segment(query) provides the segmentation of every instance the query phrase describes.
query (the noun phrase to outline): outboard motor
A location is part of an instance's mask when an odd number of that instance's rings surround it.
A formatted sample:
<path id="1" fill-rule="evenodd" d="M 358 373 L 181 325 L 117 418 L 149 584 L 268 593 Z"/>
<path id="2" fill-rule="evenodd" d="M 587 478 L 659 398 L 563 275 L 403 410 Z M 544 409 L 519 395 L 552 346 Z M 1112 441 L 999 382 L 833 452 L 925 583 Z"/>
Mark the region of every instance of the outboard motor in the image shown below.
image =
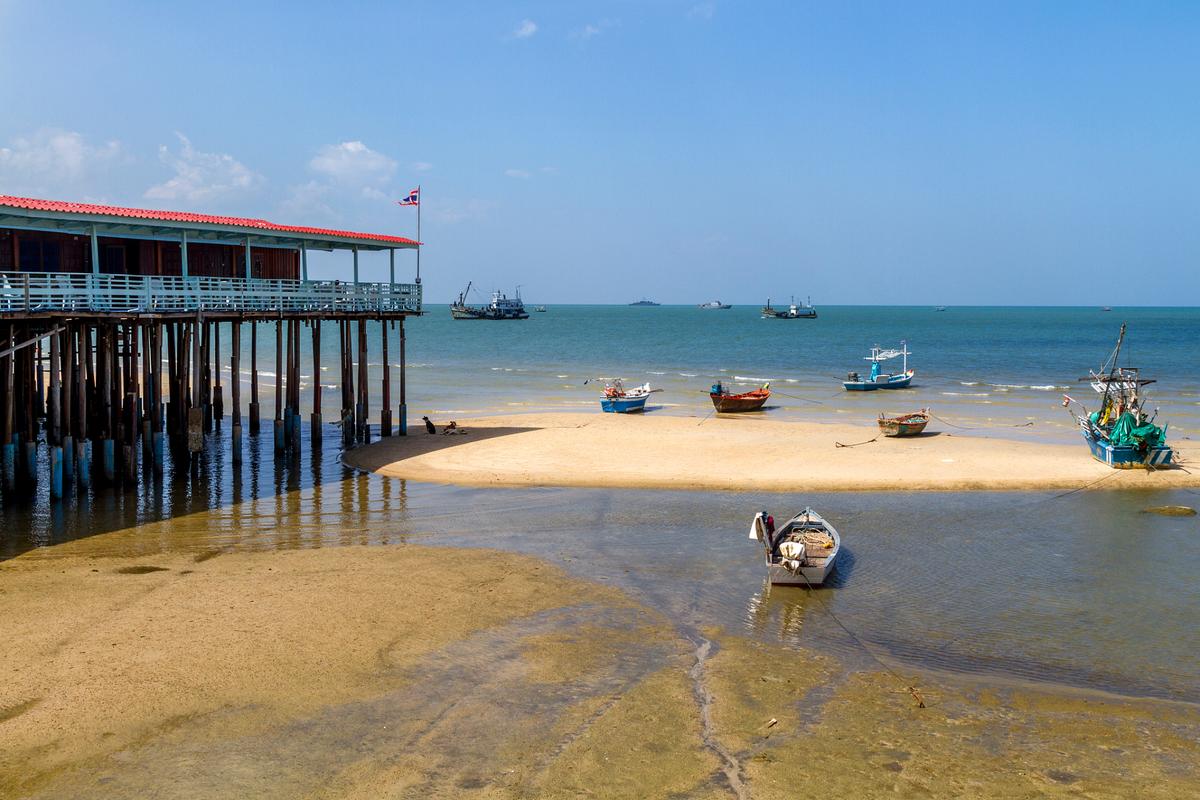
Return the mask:
<path id="1" fill-rule="evenodd" d="M 858 372 L 849 372 L 847 378 L 847 382 L 859 382 L 860 378 Z"/>

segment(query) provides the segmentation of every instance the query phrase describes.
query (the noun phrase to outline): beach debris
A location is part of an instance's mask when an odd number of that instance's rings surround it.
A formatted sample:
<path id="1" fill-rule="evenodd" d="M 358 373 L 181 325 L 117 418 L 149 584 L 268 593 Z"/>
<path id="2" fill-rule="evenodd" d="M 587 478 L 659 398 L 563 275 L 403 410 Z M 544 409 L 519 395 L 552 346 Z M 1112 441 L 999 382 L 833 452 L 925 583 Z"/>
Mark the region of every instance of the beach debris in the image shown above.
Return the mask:
<path id="1" fill-rule="evenodd" d="M 1142 513 L 1151 513 L 1166 516 L 1193 516 L 1197 515 L 1196 509 L 1187 506 L 1179 505 L 1168 505 L 1151 507 L 1143 509 Z"/>
<path id="2" fill-rule="evenodd" d="M 765 725 L 767 729 L 774 727 L 778 722 L 777 718 L 771 718 Z"/>
<path id="3" fill-rule="evenodd" d="M 423 416 L 422 419 L 424 422 L 426 430 L 428 434 L 436 434 L 437 432 L 436 426 L 433 423 L 428 416 Z"/>

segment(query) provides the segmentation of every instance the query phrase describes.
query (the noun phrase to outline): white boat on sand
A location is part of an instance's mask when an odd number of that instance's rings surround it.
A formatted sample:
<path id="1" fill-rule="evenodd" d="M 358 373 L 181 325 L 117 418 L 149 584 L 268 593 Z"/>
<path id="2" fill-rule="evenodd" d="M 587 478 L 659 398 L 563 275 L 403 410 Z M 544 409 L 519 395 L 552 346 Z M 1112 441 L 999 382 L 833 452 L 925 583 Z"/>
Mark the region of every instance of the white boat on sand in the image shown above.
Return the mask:
<path id="1" fill-rule="evenodd" d="M 834 526 L 809 507 L 805 509 L 779 528 L 772 530 L 773 519 L 764 511 L 756 514 L 749 533 L 749 539 L 761 542 L 766 550 L 765 560 L 770 584 L 819 586 L 835 568 L 840 546 L 840 537 Z"/>

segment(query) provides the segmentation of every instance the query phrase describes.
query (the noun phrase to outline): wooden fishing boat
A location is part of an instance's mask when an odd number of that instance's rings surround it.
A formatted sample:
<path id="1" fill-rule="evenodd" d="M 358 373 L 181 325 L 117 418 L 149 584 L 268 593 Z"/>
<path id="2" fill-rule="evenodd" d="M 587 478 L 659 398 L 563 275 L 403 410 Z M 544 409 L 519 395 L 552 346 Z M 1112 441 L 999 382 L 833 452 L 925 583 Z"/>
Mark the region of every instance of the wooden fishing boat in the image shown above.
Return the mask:
<path id="1" fill-rule="evenodd" d="M 770 396 L 769 383 L 749 392 L 737 394 L 731 393 L 718 381 L 710 390 L 710 396 L 717 413 L 734 413 L 760 410 Z"/>
<path id="2" fill-rule="evenodd" d="M 885 437 L 905 437 L 918 435 L 923 432 L 930 419 L 928 409 L 923 409 L 918 412 L 890 417 L 881 412 L 878 421 L 878 426 Z"/>
<path id="3" fill-rule="evenodd" d="M 755 514 L 748 538 L 761 542 L 765 549 L 765 562 L 770 583 L 782 585 L 821 585 L 836 567 L 836 561 L 840 548 L 840 537 L 834 526 L 812 509 L 807 507 L 775 531 L 771 530 L 771 517 L 764 511 Z"/>
<path id="4" fill-rule="evenodd" d="M 911 354 L 907 349 L 906 342 L 902 341 L 900 349 L 882 349 L 877 345 L 871 349 L 871 355 L 863 358 L 871 362 L 871 371 L 866 379 L 861 378 L 857 372 L 850 372 L 842 385 L 848 391 L 872 391 L 878 389 L 900 389 L 909 387 L 916 371 L 907 368 L 907 356 Z M 903 364 L 901 373 L 895 374 L 882 373 L 880 366 L 881 362 L 898 356 L 903 356 Z"/>
<path id="5" fill-rule="evenodd" d="M 649 383 L 636 387 L 626 389 L 620 379 L 614 379 L 607 384 L 600 400 L 602 411 L 612 413 L 627 413 L 644 411 L 645 405 L 649 395 L 655 391 L 651 389 Z"/>

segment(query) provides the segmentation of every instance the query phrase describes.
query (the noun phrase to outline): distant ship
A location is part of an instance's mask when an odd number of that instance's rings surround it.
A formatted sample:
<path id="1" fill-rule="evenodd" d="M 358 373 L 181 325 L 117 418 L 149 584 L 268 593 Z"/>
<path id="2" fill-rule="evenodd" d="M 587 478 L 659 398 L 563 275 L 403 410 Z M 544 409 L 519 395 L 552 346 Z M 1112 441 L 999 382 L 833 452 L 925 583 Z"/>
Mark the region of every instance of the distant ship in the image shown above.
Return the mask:
<path id="1" fill-rule="evenodd" d="M 544 313 L 547 311 L 547 307 L 544 305 L 538 305 L 533 308 L 534 312 Z"/>
<path id="2" fill-rule="evenodd" d="M 640 300 L 629 304 L 631 306 L 660 306 L 661 304 L 644 298 Z"/>
<path id="3" fill-rule="evenodd" d="M 472 283 L 469 281 L 467 288 L 458 297 L 455 303 L 451 305 L 452 318 L 458 320 L 481 319 L 486 320 L 529 319 L 529 314 L 525 311 L 518 286 L 515 299 L 511 299 L 497 290 L 493 292 L 491 300 L 487 305 L 479 306 L 469 306 L 466 302 Z"/>
<path id="4" fill-rule="evenodd" d="M 718 300 L 714 300 L 707 303 L 701 304 L 697 308 L 712 310 L 726 310 L 731 309 L 731 305 L 722 303 Z"/>
<path id="5" fill-rule="evenodd" d="M 933 309 L 936 312 L 942 312 L 946 311 L 946 306 L 938 306 Z"/>
<path id="6" fill-rule="evenodd" d="M 761 316 L 765 319 L 817 319 L 817 310 L 811 305 L 811 301 L 797 305 L 792 297 L 792 301 L 787 310 L 781 310 L 773 308 L 769 298 L 766 305 L 761 310 Z"/>

